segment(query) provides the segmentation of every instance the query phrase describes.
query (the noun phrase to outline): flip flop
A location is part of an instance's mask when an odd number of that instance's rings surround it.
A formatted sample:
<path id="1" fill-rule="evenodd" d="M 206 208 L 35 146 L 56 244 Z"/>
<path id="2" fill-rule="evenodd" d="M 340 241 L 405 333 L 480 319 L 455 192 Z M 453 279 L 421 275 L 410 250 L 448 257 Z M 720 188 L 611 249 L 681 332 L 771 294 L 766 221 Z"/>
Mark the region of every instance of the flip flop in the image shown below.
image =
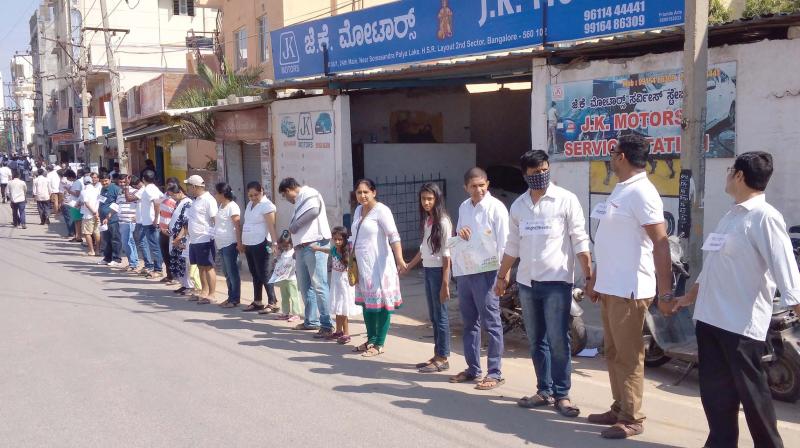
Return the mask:
<path id="1" fill-rule="evenodd" d="M 415 367 L 416 369 L 420 369 L 429 365 L 436 360 L 433 358 L 432 358 L 428 360 L 428 361 L 416 364 Z"/>
<path id="2" fill-rule="evenodd" d="M 373 345 L 365 342 L 365 343 L 355 347 L 352 351 L 357 353 L 361 352 L 365 352 L 369 350 L 369 349 L 373 347 Z"/>
<path id="3" fill-rule="evenodd" d="M 496 378 L 486 376 L 474 388 L 478 390 L 485 391 L 492 390 L 501 386 L 505 384 L 505 379 L 501 378 L 498 379 Z"/>
<path id="4" fill-rule="evenodd" d="M 193 302 L 199 301 L 200 297 L 196 295 L 191 295 L 187 300 L 187 301 L 191 302 L 195 301 Z"/>
<path id="5" fill-rule="evenodd" d="M 363 352 L 361 356 L 366 358 L 373 357 L 380 355 L 384 353 L 383 347 L 377 346 L 371 346 L 367 351 Z"/>
<path id="6" fill-rule="evenodd" d="M 241 311 L 245 312 L 260 311 L 265 309 L 265 305 L 261 304 L 260 305 L 255 302 L 253 302 L 246 308 Z"/>

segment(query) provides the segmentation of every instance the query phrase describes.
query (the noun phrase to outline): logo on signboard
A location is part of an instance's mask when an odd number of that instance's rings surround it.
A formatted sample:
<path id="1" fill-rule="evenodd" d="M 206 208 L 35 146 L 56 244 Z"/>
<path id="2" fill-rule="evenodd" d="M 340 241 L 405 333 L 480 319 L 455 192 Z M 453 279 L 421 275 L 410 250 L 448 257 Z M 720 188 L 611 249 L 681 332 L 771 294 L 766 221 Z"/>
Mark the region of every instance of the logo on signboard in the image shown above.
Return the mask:
<path id="1" fill-rule="evenodd" d="M 333 122 L 330 113 L 324 112 L 319 114 L 315 124 L 315 134 L 328 134 L 332 132 Z"/>
<path id="2" fill-rule="evenodd" d="M 295 137 L 297 128 L 295 123 L 287 116 L 282 119 L 281 126 L 281 133 L 287 137 L 291 138 Z"/>
<path id="3" fill-rule="evenodd" d="M 295 34 L 293 31 L 285 32 L 280 34 L 280 65 L 287 65 L 299 63 L 299 54 Z"/>
<path id="4" fill-rule="evenodd" d="M 562 85 L 553 85 L 551 94 L 553 102 L 554 101 L 562 101 L 564 98 L 564 89 Z"/>
<path id="5" fill-rule="evenodd" d="M 311 113 L 305 112 L 307 113 L 300 113 L 299 120 L 299 127 L 297 131 L 297 140 L 313 140 L 314 130 L 314 123 L 312 118 Z"/>

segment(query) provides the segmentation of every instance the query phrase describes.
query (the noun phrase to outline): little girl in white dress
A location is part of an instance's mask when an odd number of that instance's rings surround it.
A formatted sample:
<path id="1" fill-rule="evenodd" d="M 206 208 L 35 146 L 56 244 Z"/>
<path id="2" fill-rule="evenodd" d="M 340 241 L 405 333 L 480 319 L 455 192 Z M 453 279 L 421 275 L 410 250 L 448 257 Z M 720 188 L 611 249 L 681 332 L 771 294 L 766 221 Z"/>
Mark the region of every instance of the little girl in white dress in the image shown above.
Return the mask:
<path id="1" fill-rule="evenodd" d="M 331 254 L 332 266 L 329 295 L 331 304 L 331 314 L 336 315 L 336 331 L 325 339 L 330 340 L 335 340 L 340 344 L 346 344 L 350 342 L 348 317 L 361 315 L 361 307 L 355 304 L 355 288 L 349 284 L 347 273 L 348 267 L 348 258 L 350 249 L 348 245 L 348 230 L 344 227 L 337 226 L 332 229 L 332 235 L 331 244 L 327 247 L 312 246 L 313 250 Z"/>

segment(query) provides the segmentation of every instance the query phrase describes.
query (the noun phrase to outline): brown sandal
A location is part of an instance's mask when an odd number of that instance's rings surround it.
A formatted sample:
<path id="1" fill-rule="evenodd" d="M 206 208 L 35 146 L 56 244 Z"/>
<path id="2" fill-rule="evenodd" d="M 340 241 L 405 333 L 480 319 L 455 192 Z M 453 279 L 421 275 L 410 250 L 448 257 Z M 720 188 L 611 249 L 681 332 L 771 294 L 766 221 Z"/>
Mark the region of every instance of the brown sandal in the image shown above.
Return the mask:
<path id="1" fill-rule="evenodd" d="M 358 353 L 362 352 L 366 352 L 373 347 L 373 345 L 366 342 L 356 347 L 351 351 Z"/>
<path id="2" fill-rule="evenodd" d="M 365 357 L 374 357 L 380 355 L 384 353 L 383 347 L 379 346 L 372 346 L 360 356 Z"/>
<path id="3" fill-rule="evenodd" d="M 486 376 L 475 386 L 475 389 L 485 391 L 491 390 L 501 386 L 505 383 L 505 379 L 499 378 L 500 379 Z"/>
<path id="4" fill-rule="evenodd" d="M 477 379 L 477 376 L 472 374 L 465 370 L 454 376 L 449 379 L 449 383 L 463 383 L 473 381 Z"/>

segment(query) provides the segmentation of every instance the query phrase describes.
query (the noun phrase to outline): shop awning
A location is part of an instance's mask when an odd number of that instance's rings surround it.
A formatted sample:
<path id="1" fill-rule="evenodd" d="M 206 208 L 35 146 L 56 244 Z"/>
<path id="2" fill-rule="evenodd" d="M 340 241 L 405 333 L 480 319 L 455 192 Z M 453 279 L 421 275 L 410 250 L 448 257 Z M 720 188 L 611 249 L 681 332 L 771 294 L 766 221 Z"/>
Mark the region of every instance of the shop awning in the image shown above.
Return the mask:
<path id="1" fill-rule="evenodd" d="M 275 100 L 267 99 L 263 99 L 261 100 L 244 102 L 240 103 L 200 107 L 179 109 L 167 109 L 162 111 L 163 114 L 172 117 L 177 117 L 190 115 L 200 113 L 209 113 L 225 111 L 230 111 L 251 109 L 265 106 Z"/>
<path id="2" fill-rule="evenodd" d="M 140 129 L 134 130 L 128 130 L 124 131 L 124 139 L 144 137 L 147 136 L 161 133 L 169 131 L 180 127 L 180 124 L 155 124 Z M 116 136 L 115 134 L 112 134 L 112 138 Z"/>

